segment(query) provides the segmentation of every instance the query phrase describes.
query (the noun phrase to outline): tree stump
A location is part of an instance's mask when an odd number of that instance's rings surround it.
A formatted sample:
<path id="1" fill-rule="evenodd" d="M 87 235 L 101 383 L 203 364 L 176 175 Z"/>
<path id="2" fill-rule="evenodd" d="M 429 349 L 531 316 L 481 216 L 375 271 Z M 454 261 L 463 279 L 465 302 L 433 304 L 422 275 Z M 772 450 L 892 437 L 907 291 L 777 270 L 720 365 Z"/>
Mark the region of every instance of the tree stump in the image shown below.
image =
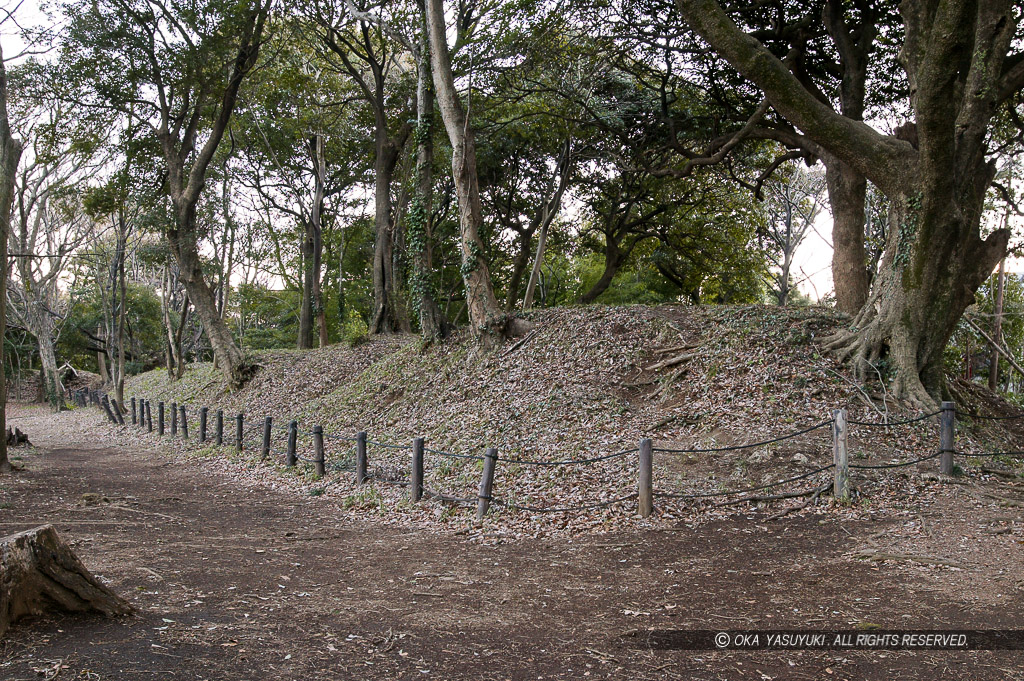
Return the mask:
<path id="1" fill-rule="evenodd" d="M 23 616 L 39 614 L 48 611 L 88 612 L 97 611 L 109 616 L 130 614 L 135 610 L 130 604 L 101 584 L 85 567 L 51 525 L 45 525 L 0 539 L 0 637 L 4 634 L 12 623 Z"/>
<path id="2" fill-rule="evenodd" d="M 6 434 L 6 438 L 8 446 L 17 446 L 23 444 L 31 444 L 26 434 L 25 434 L 17 428 L 12 429 L 9 425 Z"/>

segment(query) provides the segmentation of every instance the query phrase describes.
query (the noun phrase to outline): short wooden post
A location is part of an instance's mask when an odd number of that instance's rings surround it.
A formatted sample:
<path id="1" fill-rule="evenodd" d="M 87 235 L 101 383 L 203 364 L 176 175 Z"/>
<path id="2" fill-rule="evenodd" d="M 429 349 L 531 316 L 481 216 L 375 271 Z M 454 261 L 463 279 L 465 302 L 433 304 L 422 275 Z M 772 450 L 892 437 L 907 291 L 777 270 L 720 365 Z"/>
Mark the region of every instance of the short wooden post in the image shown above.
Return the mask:
<path id="1" fill-rule="evenodd" d="M 165 404 L 162 400 L 158 404 L 158 435 L 163 436 L 165 433 Z"/>
<path id="2" fill-rule="evenodd" d="M 941 403 L 940 422 L 940 473 L 944 475 L 952 475 L 954 470 L 955 406 L 952 401 L 945 401 Z"/>
<path id="3" fill-rule="evenodd" d="M 136 425 L 138 424 L 137 415 L 137 405 L 136 398 L 132 396 L 131 400 L 131 404 L 132 424 Z"/>
<path id="4" fill-rule="evenodd" d="M 315 472 L 317 477 L 323 477 L 325 474 L 325 453 L 323 435 L 323 428 L 319 425 L 315 425 L 312 430 L 314 453 L 314 458 Z"/>
<path id="5" fill-rule="evenodd" d="M 178 429 L 178 410 L 176 402 L 172 401 L 171 406 L 171 427 L 170 432 L 172 436 L 176 436 Z"/>
<path id="6" fill-rule="evenodd" d="M 199 414 L 199 433 L 198 437 L 200 443 L 205 443 L 207 440 L 208 407 L 200 407 Z"/>
<path id="7" fill-rule="evenodd" d="M 180 414 L 180 420 L 182 439 L 184 440 L 188 440 L 188 427 L 186 415 L 186 408 L 184 404 L 179 406 Z"/>
<path id="8" fill-rule="evenodd" d="M 487 512 L 490 505 L 492 493 L 493 483 L 498 453 L 496 448 L 488 448 L 485 455 L 482 475 L 479 487 L 478 494 L 477 519 L 483 519 Z"/>
<path id="9" fill-rule="evenodd" d="M 148 398 L 145 402 L 146 420 L 147 433 L 152 433 L 153 431 L 152 415 L 151 410 L 151 402 Z"/>
<path id="10" fill-rule="evenodd" d="M 357 485 L 364 484 L 367 480 L 367 451 L 366 447 L 367 433 L 360 430 L 356 436 L 356 471 L 355 476 Z"/>
<path id="11" fill-rule="evenodd" d="M 412 450 L 411 478 L 410 483 L 410 498 L 412 502 L 418 502 L 422 497 L 423 491 L 424 459 L 424 438 L 414 438 Z"/>
<path id="12" fill-rule="evenodd" d="M 266 459 L 269 457 L 272 431 L 272 417 L 268 416 L 264 420 L 261 459 Z"/>
<path id="13" fill-rule="evenodd" d="M 243 413 L 238 413 L 236 420 L 236 450 L 239 452 L 243 451 L 243 420 L 244 416 Z"/>
<path id="14" fill-rule="evenodd" d="M 121 405 L 117 402 L 116 398 L 111 398 L 111 402 L 112 408 L 115 418 L 116 423 L 119 425 L 124 425 L 124 420 L 122 412 Z"/>
<path id="15" fill-rule="evenodd" d="M 215 426 L 215 443 L 217 446 L 221 446 L 223 442 L 223 410 L 218 409 L 216 413 Z"/>
<path id="16" fill-rule="evenodd" d="M 296 449 L 297 439 L 297 422 L 293 420 L 289 423 L 288 430 L 287 448 L 286 455 L 286 466 L 291 467 L 295 466 L 297 461 Z"/>
<path id="17" fill-rule="evenodd" d="M 849 482 L 849 471 L 847 430 L 847 412 L 845 408 L 833 410 L 833 423 L 832 427 L 834 460 L 834 485 L 833 494 L 836 499 L 842 501 L 848 501 L 850 497 Z"/>
<path id="18" fill-rule="evenodd" d="M 105 411 L 108 418 L 114 425 L 117 425 L 117 421 L 113 414 L 109 401 L 106 395 L 104 395 L 101 401 L 101 405 Z"/>
<path id="19" fill-rule="evenodd" d="M 645 438 L 640 441 L 639 450 L 638 508 L 640 516 L 647 519 L 653 511 L 653 444 L 651 439 Z"/>

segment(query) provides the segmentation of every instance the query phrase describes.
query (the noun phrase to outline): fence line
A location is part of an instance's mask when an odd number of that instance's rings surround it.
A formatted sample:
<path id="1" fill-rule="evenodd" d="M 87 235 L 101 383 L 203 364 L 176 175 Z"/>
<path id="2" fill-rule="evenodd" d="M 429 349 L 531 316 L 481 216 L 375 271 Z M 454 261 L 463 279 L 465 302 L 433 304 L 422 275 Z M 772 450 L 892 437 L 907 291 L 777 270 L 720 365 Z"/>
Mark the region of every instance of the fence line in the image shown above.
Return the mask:
<path id="1" fill-rule="evenodd" d="M 460 454 L 424 447 L 421 437 L 408 446 L 367 439 L 363 431 L 352 436 L 326 433 L 320 425 L 302 429 L 296 420 L 275 423 L 272 417 L 248 423 L 243 412 L 230 416 L 216 409 L 213 438 L 207 431 L 209 407 L 195 410 L 200 419 L 196 440 L 244 450 L 248 439 L 255 450 L 258 443 L 263 460 L 271 456 L 290 468 L 301 462 L 313 464 L 318 478 L 326 475 L 329 466 L 331 471 L 354 471 L 357 485 L 371 481 L 408 488 L 412 502 L 426 498 L 454 504 L 476 506 L 478 518 L 486 514 L 490 506 L 533 513 L 559 513 L 604 508 L 636 499 L 638 513 L 645 518 L 654 511 L 653 499 L 697 500 L 748 494 L 795 483 L 832 470 L 836 498 L 849 498 L 849 470 L 879 470 L 909 467 L 940 457 L 940 473 L 953 474 L 953 456 L 1024 458 L 1024 451 L 994 452 L 968 455 L 953 448 L 956 411 L 952 402 L 943 402 L 940 410 L 901 421 L 881 423 L 847 420 L 845 409 L 835 410 L 831 419 L 773 438 L 748 444 L 709 448 L 655 448 L 651 439 L 641 439 L 639 446 L 586 458 L 549 461 L 500 456 L 495 448 L 486 449 L 486 455 Z M 828 428 L 832 430 L 833 462 L 778 481 L 736 489 L 707 492 L 675 492 L 653 490 L 653 453 L 673 454 L 730 452 L 763 447 Z M 639 453 L 637 492 L 603 501 L 562 506 L 530 506 L 492 495 L 492 490 L 497 463 L 547 467 L 589 465 Z M 847 443 L 848 425 L 870 428 L 885 428 L 916 423 L 938 416 L 940 427 L 940 447 L 933 453 L 907 461 L 872 464 L 850 463 Z M 484 462 L 476 498 L 450 496 L 424 487 L 424 453 L 446 458 Z M 68 397 L 77 407 L 99 406 L 113 424 L 125 427 L 128 407 L 98 390 L 68 390 Z M 410 480 L 401 469 L 378 468 L 368 472 L 367 446 L 412 452 Z M 132 397 L 131 402 L 131 425 L 152 433 L 152 400 Z M 170 436 L 189 440 L 186 404 L 171 402 Z M 158 436 L 165 436 L 165 402 L 157 402 Z M 342 448 L 328 460 L 325 440 L 356 444 Z M 274 432 L 285 434 L 285 450 L 274 445 Z M 991 417 L 963 414 L 977 419 L 1014 420 L 1024 416 Z M 312 457 L 298 453 L 300 435 L 304 446 L 312 446 Z M 224 433 L 224 421 L 235 422 L 235 427 Z M 817 487 L 807 492 L 819 494 L 825 488 Z"/>

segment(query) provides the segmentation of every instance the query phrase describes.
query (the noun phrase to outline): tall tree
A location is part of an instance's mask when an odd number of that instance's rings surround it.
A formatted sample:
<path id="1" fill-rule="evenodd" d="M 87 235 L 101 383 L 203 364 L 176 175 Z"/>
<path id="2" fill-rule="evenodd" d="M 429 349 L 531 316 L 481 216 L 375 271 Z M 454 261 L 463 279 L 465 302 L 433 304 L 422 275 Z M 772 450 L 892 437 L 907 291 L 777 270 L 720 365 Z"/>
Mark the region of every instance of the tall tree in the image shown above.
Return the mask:
<path id="1" fill-rule="evenodd" d="M 826 179 L 818 172 L 804 169 L 795 164 L 779 170 L 764 186 L 767 223 L 763 239 L 765 252 L 775 268 L 769 275 L 770 291 L 779 306 L 787 305 L 792 289 L 792 267 L 796 252 L 813 225 L 821 210 Z"/>
<path id="2" fill-rule="evenodd" d="M 203 232 L 197 221 L 197 210 L 209 167 L 229 125 L 241 85 L 255 64 L 264 38 L 265 26 L 274 0 L 261 0 L 253 5 L 221 0 L 182 4 L 170 0 L 98 0 L 70 5 L 66 10 L 70 18 L 61 65 L 62 75 L 73 81 L 84 105 L 103 107 L 120 112 L 130 111 L 149 129 L 160 149 L 166 173 L 165 189 L 172 208 L 173 221 L 163 231 L 180 271 L 182 280 L 229 388 L 239 387 L 251 372 L 218 307 L 217 299 L 203 271 L 200 249 Z"/>
<path id="3" fill-rule="evenodd" d="M 348 0 L 343 7 L 334 7 L 326 2 L 317 6 L 316 19 L 322 33 L 321 39 L 337 68 L 353 80 L 372 113 L 374 141 L 374 168 L 375 242 L 373 266 L 373 279 L 375 308 L 369 326 L 372 333 L 411 331 L 408 315 L 402 300 L 394 254 L 396 230 L 399 226 L 392 194 L 396 169 L 403 150 L 413 130 L 410 115 L 403 103 L 402 76 L 398 54 L 405 49 L 408 39 L 396 40 L 387 20 L 380 16 L 380 7 L 372 14 Z M 398 3 L 379 3 L 394 10 Z"/>
<path id="4" fill-rule="evenodd" d="M 498 346 L 506 335 L 515 332 L 517 325 L 512 317 L 506 315 L 496 298 L 480 232 L 483 223 L 478 175 L 475 132 L 470 124 L 467 108 L 463 106 L 456 87 L 451 51 L 447 41 L 447 29 L 443 0 L 425 0 L 432 73 L 440 112 L 452 149 L 452 174 L 458 200 L 460 233 L 461 271 L 465 288 L 468 313 L 472 330 L 481 347 L 486 349 Z M 456 19 L 459 32 L 466 32 L 478 19 L 464 15 Z M 473 8 L 466 8 L 471 15 Z"/>
<path id="5" fill-rule="evenodd" d="M 987 139 L 994 116 L 1024 88 L 1024 55 L 1013 50 L 1019 40 L 1017 11 L 1009 0 L 952 0 L 940 3 L 923 0 L 906 0 L 902 5 L 902 65 L 909 88 L 913 118 L 889 136 L 824 104 L 788 66 L 769 52 L 757 38 L 743 32 L 714 0 L 677 0 L 677 4 L 689 24 L 729 63 L 764 92 L 772 106 L 807 137 L 875 184 L 891 200 L 895 227 L 889 232 L 881 272 L 869 299 L 854 319 L 851 327 L 830 340 L 828 347 L 844 358 L 851 358 L 858 372 L 865 376 L 884 354 L 895 369 L 894 390 L 897 395 L 923 407 L 931 407 L 946 394 L 942 358 L 944 348 L 974 294 L 1005 253 L 1009 234 L 1005 229 L 983 235 L 981 221 L 985 196 L 996 168 L 987 156 Z"/>
<path id="6" fill-rule="evenodd" d="M 21 141 L 13 137 L 8 116 L 8 93 L 6 64 L 0 47 L 0 261 L 3 265 L 0 269 L 0 340 L 6 336 L 6 308 L 8 269 L 8 236 L 10 229 L 10 220 L 17 169 L 24 146 Z M 0 436 L 6 432 L 6 414 L 7 392 L 5 344 L 0 343 Z M 12 468 L 8 458 L 6 437 L 0 437 L 0 472 L 9 472 Z"/>

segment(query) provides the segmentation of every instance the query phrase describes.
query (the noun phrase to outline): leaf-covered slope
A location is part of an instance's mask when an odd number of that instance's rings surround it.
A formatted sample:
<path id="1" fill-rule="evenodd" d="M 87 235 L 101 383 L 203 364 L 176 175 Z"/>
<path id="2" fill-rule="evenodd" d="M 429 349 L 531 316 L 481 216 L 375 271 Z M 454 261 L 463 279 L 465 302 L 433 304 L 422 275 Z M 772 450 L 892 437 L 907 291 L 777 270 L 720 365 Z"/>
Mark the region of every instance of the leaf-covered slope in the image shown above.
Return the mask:
<path id="1" fill-rule="evenodd" d="M 404 443 L 416 436 L 427 437 L 428 446 L 464 451 L 490 446 L 529 457 L 568 458 L 635 444 L 640 437 L 651 436 L 663 445 L 720 442 L 821 420 L 836 406 L 864 407 L 833 361 L 818 354 L 813 340 L 833 327 L 836 319 L 821 310 L 764 307 L 715 308 L 634 306 L 573 308 L 539 311 L 531 317 L 536 326 L 531 335 L 497 353 L 478 357 L 466 338 L 422 350 L 413 338 L 383 337 L 352 348 L 338 346 L 316 351 L 275 351 L 256 354 L 260 370 L 244 390 L 225 395 L 219 375 L 207 363 L 191 367 L 180 382 L 170 382 L 162 371 L 130 379 L 126 394 L 223 408 L 228 415 L 243 411 L 250 422 L 270 414 L 278 424 L 294 418 L 307 427 L 320 423 L 329 433 L 348 434 L 365 429 L 373 439 Z"/>

